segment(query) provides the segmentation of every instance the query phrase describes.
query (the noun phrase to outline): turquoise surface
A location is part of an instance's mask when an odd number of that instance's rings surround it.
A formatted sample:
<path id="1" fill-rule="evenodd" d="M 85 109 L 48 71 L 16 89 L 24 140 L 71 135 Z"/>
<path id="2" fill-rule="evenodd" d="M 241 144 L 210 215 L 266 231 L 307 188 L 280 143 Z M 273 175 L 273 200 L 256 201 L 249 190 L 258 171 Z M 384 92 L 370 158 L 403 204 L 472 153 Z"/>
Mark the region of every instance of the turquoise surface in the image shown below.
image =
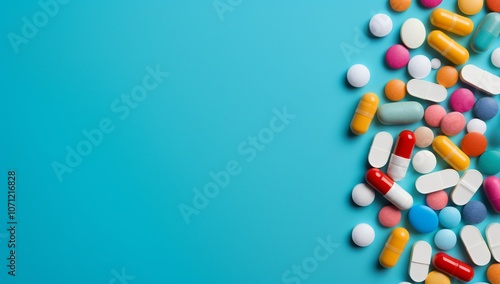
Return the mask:
<path id="1" fill-rule="evenodd" d="M 388 102 L 382 94 L 385 83 L 392 78 L 410 79 L 405 70 L 389 70 L 383 61 L 386 48 L 399 41 L 399 28 L 405 19 L 418 16 L 429 28 L 428 11 L 415 1 L 405 13 L 391 12 L 387 1 L 253 1 L 231 0 L 203 1 L 3 1 L 1 33 L 2 80 L 0 175 L 4 175 L 5 191 L 0 195 L 4 229 L 0 234 L 0 283 L 131 283 L 397 283 L 410 280 L 407 271 L 411 244 L 420 239 L 432 242 L 435 233 L 421 235 L 411 229 L 405 211 L 400 225 L 409 229 L 412 237 L 396 268 L 382 269 L 377 258 L 391 230 L 378 224 L 377 211 L 387 203 L 380 195 L 368 208 L 357 207 L 350 199 L 351 188 L 363 180 L 369 146 L 375 133 L 384 129 L 395 135 L 404 129 L 415 129 L 421 122 L 407 126 L 385 126 L 375 121 L 368 133 L 358 138 L 349 133 L 349 124 L 361 94 L 370 91 L 379 94 L 382 103 Z M 9 275 L 7 176 L 12 169 L 16 174 L 16 276 Z M 389 13 L 394 22 L 394 29 L 385 39 L 368 36 L 368 19 L 377 12 Z M 344 78 L 349 65 L 363 62 L 371 71 L 371 81 L 361 89 L 350 88 Z M 349 237 L 353 227 L 362 221 L 371 224 L 377 233 L 373 245 L 357 249 Z M 412 169 L 400 184 L 414 195 L 416 205 L 425 203 L 412 184 L 418 176 Z M 470 61 L 498 75 L 488 58 L 491 51 L 472 56 Z M 499 149 L 500 135 L 492 131 L 500 123 L 498 117 L 488 122 L 490 147 Z M 470 262 L 460 242 L 449 254 Z M 487 223 L 500 220 L 488 203 L 489 218 L 478 226 L 483 233 Z M 437 56 L 427 45 L 410 53 Z M 475 281 L 485 281 L 485 267 L 477 268 Z M 455 1 L 443 1 L 442 7 L 456 11 Z M 482 189 L 474 198 L 487 202 Z M 478 25 L 485 11 L 471 18 Z M 467 46 L 471 36 L 458 40 Z M 458 143 L 463 133 L 451 139 Z M 427 79 L 434 80 L 435 70 Z"/>

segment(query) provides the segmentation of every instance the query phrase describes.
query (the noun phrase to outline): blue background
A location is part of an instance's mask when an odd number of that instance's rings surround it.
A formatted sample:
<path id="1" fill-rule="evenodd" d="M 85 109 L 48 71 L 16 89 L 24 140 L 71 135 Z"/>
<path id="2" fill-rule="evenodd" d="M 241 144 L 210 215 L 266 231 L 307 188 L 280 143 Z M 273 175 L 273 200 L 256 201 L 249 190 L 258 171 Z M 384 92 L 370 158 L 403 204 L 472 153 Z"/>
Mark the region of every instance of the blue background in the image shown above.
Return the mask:
<path id="1" fill-rule="evenodd" d="M 36 1 L 22 2 L 3 1 L 0 49 L 2 66 L 0 118 L 1 132 L 0 171 L 6 174 L 10 168 L 17 171 L 17 277 L 7 276 L 6 259 L 8 255 L 5 229 L 0 236 L 0 281 L 7 283 L 282 283 L 283 274 L 313 257 L 319 239 L 335 242 L 336 248 L 303 280 L 288 283 L 396 283 L 409 279 L 407 272 L 411 244 L 420 239 L 431 241 L 434 234 L 419 235 L 409 227 L 405 211 L 402 223 L 413 235 L 396 268 L 383 270 L 378 264 L 378 256 L 391 230 L 378 225 L 377 212 L 387 202 L 380 196 L 367 208 L 356 207 L 350 197 L 352 187 L 363 180 L 369 146 L 376 131 L 387 130 L 395 135 L 404 128 L 415 129 L 418 125 L 386 127 L 375 121 L 367 135 L 356 137 L 349 134 L 349 124 L 361 94 L 370 91 L 379 94 L 384 103 L 383 86 L 392 78 L 410 79 L 405 70 L 389 70 L 384 64 L 385 49 L 399 41 L 399 27 L 406 18 L 418 17 L 428 26 L 429 11 L 415 1 L 407 12 L 392 12 L 386 1 L 229 1 L 230 10 L 218 14 L 212 1 L 90 1 L 61 4 L 58 12 L 15 52 L 9 40 L 9 32 L 22 36 L 23 16 L 30 20 L 42 9 Z M 201 189 L 212 180 L 210 173 L 222 171 L 231 160 L 238 163 L 240 172 L 186 224 L 179 208 L 182 203 L 193 207 L 194 188 Z M 74 149 L 86 138 L 81 131 L 97 128 L 103 119 L 109 119 L 114 127 L 71 172 L 63 174 L 61 182 L 52 168 L 54 161 L 64 164 L 68 146 Z M 141 83 L 148 66 L 170 73 L 124 120 L 112 109 L 112 103 Z M 266 130 L 278 110 L 284 109 L 296 116 L 252 158 L 237 148 L 243 143 L 249 148 L 248 139 Z M 382 40 L 368 35 L 368 20 L 377 12 L 389 13 L 394 22 L 394 30 Z M 352 227 L 366 221 L 376 229 L 376 241 L 368 248 L 356 248 L 349 239 Z M 368 85 L 359 89 L 350 88 L 345 81 L 346 70 L 354 63 L 363 63 L 370 68 L 372 76 Z M 470 61 L 499 75 L 489 61 L 490 51 L 483 54 L 472 54 Z M 416 205 L 424 202 L 412 185 L 417 176 L 412 169 L 401 185 L 414 194 Z M 488 123 L 490 147 L 499 147 L 498 139 L 491 130 L 500 123 L 497 117 Z M 460 241 L 450 254 L 470 262 Z M 487 204 L 491 216 L 478 226 L 483 232 L 487 224 L 500 219 Z M 410 54 L 438 55 L 425 45 Z M 485 280 L 485 267 L 476 269 L 476 281 Z M 446 1 L 440 6 L 456 11 L 456 1 Z M 123 271 L 133 279 L 123 280 L 117 278 Z M 478 24 L 485 10 L 471 18 Z M 473 198 L 487 202 L 482 191 Z M 342 52 L 341 46 L 352 48 L 353 54 Z M 469 36 L 459 40 L 468 46 Z M 6 205 L 7 191 L 0 196 Z M 452 138 L 458 143 L 463 133 Z M 435 80 L 434 70 L 428 79 Z"/>

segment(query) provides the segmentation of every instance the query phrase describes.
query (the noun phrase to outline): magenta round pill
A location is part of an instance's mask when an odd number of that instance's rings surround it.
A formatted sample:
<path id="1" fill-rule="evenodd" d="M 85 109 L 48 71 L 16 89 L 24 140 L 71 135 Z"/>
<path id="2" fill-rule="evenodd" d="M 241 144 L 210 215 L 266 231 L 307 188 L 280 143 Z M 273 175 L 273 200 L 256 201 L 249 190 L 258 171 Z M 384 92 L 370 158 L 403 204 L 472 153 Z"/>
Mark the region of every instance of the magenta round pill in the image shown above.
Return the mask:
<path id="1" fill-rule="evenodd" d="M 448 200 L 449 200 L 448 195 L 444 190 L 440 190 L 429 194 L 426 197 L 426 202 L 428 206 L 434 210 L 440 210 L 447 206 Z"/>
<path id="2" fill-rule="evenodd" d="M 392 205 L 388 205 L 386 206 L 385 206 L 379 211 L 378 218 L 381 224 L 386 227 L 393 227 L 397 225 L 400 222 L 401 218 L 401 212 L 399 209 Z"/>
<path id="3" fill-rule="evenodd" d="M 472 91 L 466 88 L 460 88 L 456 90 L 455 90 L 450 97 L 450 100 L 449 100 L 451 108 L 455 111 L 463 113 L 468 111 L 472 109 L 474 105 L 475 101 L 474 95 Z"/>
<path id="4" fill-rule="evenodd" d="M 420 0 L 421 4 L 425 7 L 428 8 L 432 8 L 436 7 L 442 3 L 442 0 Z"/>
<path id="5" fill-rule="evenodd" d="M 407 48 L 400 44 L 397 44 L 392 46 L 387 50 L 385 58 L 386 62 L 391 68 L 395 69 L 399 69 L 405 67 L 408 63 L 410 59 L 410 54 Z"/>
<path id="6" fill-rule="evenodd" d="M 459 112 L 452 112 L 447 114 L 442 118 L 441 123 L 441 129 L 444 134 L 448 136 L 452 136 L 456 135 L 462 131 L 465 128 L 466 124 L 466 120 L 463 114 Z"/>
<path id="7" fill-rule="evenodd" d="M 424 115 L 424 119 L 429 126 L 434 127 L 439 127 L 441 122 L 441 121 L 446 114 L 446 110 L 441 106 L 436 104 L 433 104 L 426 108 Z"/>

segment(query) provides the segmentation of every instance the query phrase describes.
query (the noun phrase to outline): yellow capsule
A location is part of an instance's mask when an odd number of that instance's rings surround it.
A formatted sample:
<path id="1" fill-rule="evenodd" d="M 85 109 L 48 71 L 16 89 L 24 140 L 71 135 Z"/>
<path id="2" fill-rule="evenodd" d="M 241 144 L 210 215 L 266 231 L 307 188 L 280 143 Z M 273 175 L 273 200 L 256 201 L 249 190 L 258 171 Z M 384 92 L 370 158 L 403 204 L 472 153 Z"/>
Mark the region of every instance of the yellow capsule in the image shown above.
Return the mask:
<path id="1" fill-rule="evenodd" d="M 442 32 L 438 30 L 433 30 L 435 31 L 430 32 L 427 38 L 427 41 L 429 45 L 443 56 L 449 60 L 453 63 L 457 65 L 463 64 L 467 62 L 469 58 L 469 53 L 466 48 L 465 48 Z"/>
<path id="2" fill-rule="evenodd" d="M 440 272 L 436 271 L 431 271 L 428 275 L 425 281 L 425 284 L 449 284 L 451 283 L 450 278 L 446 275 Z"/>
<path id="3" fill-rule="evenodd" d="M 437 8 L 432 12 L 430 16 L 430 20 L 431 24 L 437 27 L 450 32 L 461 36 L 465 36 L 471 33 L 474 28 L 474 24 L 472 20 L 447 10 L 441 8 Z"/>
<path id="4" fill-rule="evenodd" d="M 372 120 L 377 110 L 379 102 L 379 99 L 377 95 L 373 93 L 365 93 L 362 97 L 358 105 L 350 125 L 351 130 L 354 134 L 359 135 L 366 133 L 368 130 Z"/>
<path id="5" fill-rule="evenodd" d="M 406 245 L 409 240 L 410 236 L 409 232 L 403 227 L 398 227 L 393 230 L 390 235 L 379 258 L 379 261 L 382 266 L 386 268 L 391 268 L 395 266 Z"/>
<path id="6" fill-rule="evenodd" d="M 442 135 L 438 135 L 433 141 L 432 146 L 435 152 L 440 156 L 453 168 L 458 171 L 462 171 L 468 168 L 470 164 L 470 158 L 456 145 L 446 136 Z"/>

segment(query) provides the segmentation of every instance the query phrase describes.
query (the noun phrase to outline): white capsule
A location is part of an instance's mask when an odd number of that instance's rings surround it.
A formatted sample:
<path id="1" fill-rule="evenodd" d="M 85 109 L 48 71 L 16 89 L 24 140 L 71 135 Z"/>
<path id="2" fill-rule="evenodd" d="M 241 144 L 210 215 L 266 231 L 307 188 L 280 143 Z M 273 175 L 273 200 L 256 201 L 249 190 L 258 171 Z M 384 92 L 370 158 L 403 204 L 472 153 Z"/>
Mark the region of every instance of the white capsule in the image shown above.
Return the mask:
<path id="1" fill-rule="evenodd" d="M 474 169 L 471 169 L 464 172 L 458 183 L 452 191 L 450 195 L 451 199 L 455 204 L 460 206 L 464 205 L 470 201 L 473 196 L 477 191 L 482 184 L 483 180 L 482 174 L 478 171 Z"/>
<path id="2" fill-rule="evenodd" d="M 417 191 L 423 194 L 427 194 L 455 186 L 459 181 L 460 177 L 457 171 L 453 169 L 445 169 L 421 176 L 416 180 L 415 184 Z"/>
<path id="3" fill-rule="evenodd" d="M 418 282 L 422 282 L 426 279 L 428 274 L 432 256 L 432 248 L 428 242 L 422 241 L 417 241 L 413 246 L 412 250 L 410 266 L 409 267 L 409 275 L 413 281 Z"/>
<path id="4" fill-rule="evenodd" d="M 487 265 L 491 259 L 491 255 L 487 245 L 480 232 L 475 226 L 467 225 L 462 228 L 460 232 L 460 236 L 469 255 L 474 264 L 481 266 Z"/>

